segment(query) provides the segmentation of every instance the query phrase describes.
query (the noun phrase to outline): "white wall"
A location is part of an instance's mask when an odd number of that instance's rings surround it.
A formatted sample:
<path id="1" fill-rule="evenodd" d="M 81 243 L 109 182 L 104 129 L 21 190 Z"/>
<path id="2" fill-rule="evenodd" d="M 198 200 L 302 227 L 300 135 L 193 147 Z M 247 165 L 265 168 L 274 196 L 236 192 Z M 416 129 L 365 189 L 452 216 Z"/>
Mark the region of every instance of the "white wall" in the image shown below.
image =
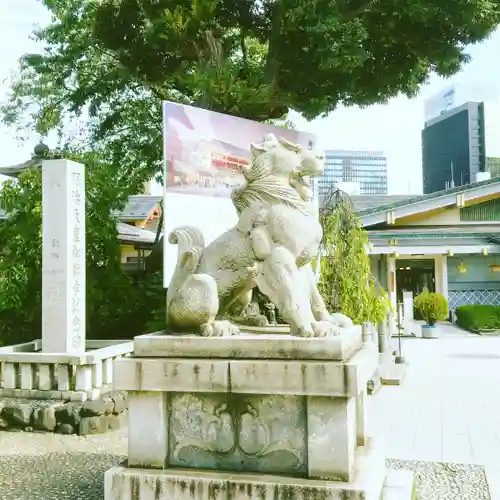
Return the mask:
<path id="1" fill-rule="evenodd" d="M 238 219 L 236 211 L 230 199 L 178 193 L 165 193 L 164 198 L 164 207 L 163 211 L 164 217 L 164 288 L 169 286 L 177 261 L 177 246 L 168 243 L 168 236 L 172 230 L 179 226 L 190 225 L 197 227 L 203 232 L 207 244 L 235 225 Z"/>
<path id="2" fill-rule="evenodd" d="M 396 223 L 395 228 L 399 225 L 412 226 L 432 226 L 465 225 L 498 225 L 499 221 L 483 221 L 479 222 L 475 221 L 460 221 L 460 209 L 455 207 L 446 209 L 447 210 L 429 215 L 424 219 L 414 220 L 396 219 Z"/>
<path id="3" fill-rule="evenodd" d="M 446 225 L 452 225 L 461 224 L 460 217 L 460 212 L 458 208 L 454 207 L 448 209 L 445 211 L 427 215 L 426 219 L 412 220 L 396 219 L 396 225 L 423 226 Z"/>

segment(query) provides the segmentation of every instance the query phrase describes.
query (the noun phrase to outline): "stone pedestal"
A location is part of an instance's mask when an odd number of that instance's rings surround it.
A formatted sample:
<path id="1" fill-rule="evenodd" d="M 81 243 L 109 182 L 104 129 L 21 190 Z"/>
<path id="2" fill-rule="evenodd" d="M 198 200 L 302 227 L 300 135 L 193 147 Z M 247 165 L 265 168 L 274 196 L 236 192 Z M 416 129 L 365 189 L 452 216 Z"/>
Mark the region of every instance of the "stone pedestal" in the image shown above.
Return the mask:
<path id="1" fill-rule="evenodd" d="M 144 335 L 135 339 L 134 357 L 116 361 L 114 377 L 115 390 L 129 390 L 129 439 L 128 462 L 106 472 L 105 500 L 210 500 L 217 499 L 274 500 L 279 499 L 380 500 L 385 476 L 384 456 L 377 444 L 367 436 L 366 384 L 378 364 L 378 354 L 373 345 L 362 345 L 360 329 L 354 328 L 341 337 L 329 339 L 305 339 L 283 335 L 245 335 L 221 338 L 203 338 L 191 336 Z"/>

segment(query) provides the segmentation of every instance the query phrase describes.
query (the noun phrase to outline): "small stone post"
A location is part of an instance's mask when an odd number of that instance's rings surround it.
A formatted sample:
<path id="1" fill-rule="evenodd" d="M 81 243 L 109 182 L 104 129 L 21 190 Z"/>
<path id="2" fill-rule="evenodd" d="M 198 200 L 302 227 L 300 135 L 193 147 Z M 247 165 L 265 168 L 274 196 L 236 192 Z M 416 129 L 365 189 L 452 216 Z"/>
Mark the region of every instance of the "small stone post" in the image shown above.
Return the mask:
<path id="1" fill-rule="evenodd" d="M 402 326 L 401 328 L 402 322 L 402 313 L 403 309 L 402 307 L 402 303 L 398 303 L 397 306 L 397 313 L 398 335 L 398 354 L 395 358 L 395 363 L 397 364 L 401 364 L 405 363 L 405 360 L 402 354 L 401 334 Z"/>
<path id="2" fill-rule="evenodd" d="M 367 342 L 372 342 L 372 332 L 371 323 L 366 322 L 362 324 L 362 341 L 366 343 Z"/>
<path id="3" fill-rule="evenodd" d="M 389 338 L 388 340 L 389 335 L 389 331 L 387 319 L 384 319 L 378 323 L 378 346 L 380 354 L 385 354 L 389 347 Z"/>
<path id="4" fill-rule="evenodd" d="M 403 322 L 406 323 L 414 320 L 414 300 L 412 291 L 403 291 Z"/>
<path id="5" fill-rule="evenodd" d="M 42 351 L 52 353 L 85 353 L 85 251 L 85 173 L 83 165 L 65 159 L 45 160 L 42 165 Z"/>
<path id="6" fill-rule="evenodd" d="M 370 325 L 371 335 L 371 340 L 375 345 L 377 348 L 378 350 L 379 348 L 379 340 L 377 330 L 377 325 L 374 323 L 370 322 L 369 325 Z"/>

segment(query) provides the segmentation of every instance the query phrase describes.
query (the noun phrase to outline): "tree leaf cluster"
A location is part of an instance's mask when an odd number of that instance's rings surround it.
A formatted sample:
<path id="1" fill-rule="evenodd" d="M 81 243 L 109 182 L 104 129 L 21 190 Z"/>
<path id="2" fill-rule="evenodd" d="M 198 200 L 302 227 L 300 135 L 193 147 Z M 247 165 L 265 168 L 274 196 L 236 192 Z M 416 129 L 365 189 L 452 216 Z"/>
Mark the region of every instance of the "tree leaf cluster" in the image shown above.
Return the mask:
<path id="1" fill-rule="evenodd" d="M 281 119 L 291 108 L 310 119 L 334 111 L 340 104 L 364 106 L 384 102 L 399 94 L 414 96 L 432 72 L 448 76 L 458 71 L 467 60 L 466 45 L 480 41 L 489 35 L 499 23 L 499 0 L 455 0 L 445 5 L 439 0 L 217 0 L 41 0 L 52 14 L 52 22 L 33 34 L 44 48 L 38 53 L 25 55 L 20 62 L 20 71 L 14 78 L 9 97 L 2 110 L 3 121 L 25 132 L 35 130 L 42 135 L 56 129 L 63 140 L 82 150 L 101 148 L 109 163 L 119 162 L 123 171 L 145 169 L 154 174 L 161 172 L 162 150 L 162 100 L 171 100 L 260 121 Z M 77 122 L 79 134 L 67 133 L 68 125 Z"/>
<path id="2" fill-rule="evenodd" d="M 354 212 L 352 203 L 349 196 L 339 190 L 335 190 L 319 214 L 323 229 L 323 236 L 320 266 L 320 279 L 319 288 L 327 306 L 330 310 L 340 312 L 352 318 L 355 323 L 371 322 L 375 324 L 385 319 L 390 307 L 386 293 L 379 285 L 371 270 L 369 257 L 367 249 L 369 243 L 368 236 L 359 219 Z"/>
<path id="3" fill-rule="evenodd" d="M 130 284 L 120 270 L 115 226 L 110 211 L 141 190 L 142 182 L 161 174 L 163 151 L 162 100 L 170 100 L 259 121 L 277 121 L 287 128 L 286 114 L 293 109 L 309 119 L 332 112 L 339 104 L 364 106 L 384 102 L 399 94 L 414 96 L 432 72 L 449 77 L 467 61 L 466 45 L 485 39 L 499 24 L 499 0 L 456 0 L 445 4 L 440 0 L 142 0 L 41 0 L 53 16 L 50 25 L 35 30 L 34 37 L 42 44 L 39 52 L 22 57 L 7 99 L 0 110 L 2 121 L 24 138 L 34 133 L 44 136 L 56 131 L 61 149 L 87 165 L 87 223 L 89 296 L 89 328 L 109 328 L 113 307 L 116 314 L 129 304 Z M 1 242 L 6 242 L 0 257 L 0 329 L 12 332 L 22 323 L 22 336 L 37 336 L 40 323 L 41 193 L 39 171 L 26 171 L 16 183 L 6 183 L 0 201 L 10 217 L 0 228 Z M 325 241 L 334 246 L 333 259 L 323 262 L 325 283 L 332 283 L 331 304 L 340 296 L 344 310 L 356 319 L 376 318 L 379 302 L 372 300 L 375 286 L 368 278 L 366 261 L 358 261 L 365 236 L 345 209 L 346 220 L 331 214 L 325 222 Z M 138 310 L 144 299 L 135 296 Z M 334 245 L 342 234 L 346 242 Z"/>
<path id="4" fill-rule="evenodd" d="M 88 338 L 128 338 L 142 331 L 148 319 L 151 308 L 161 307 L 164 302 L 164 291 L 162 286 L 149 286 L 154 279 L 149 283 L 137 283 L 123 271 L 121 263 L 121 251 L 117 231 L 117 219 L 112 215 L 115 211 L 123 208 L 127 199 L 127 179 L 123 178 L 119 169 L 102 162 L 100 156 L 92 153 L 76 155 L 66 152 L 65 157 L 85 163 L 86 169 L 86 323 Z M 40 167 L 34 167 L 23 171 L 17 179 L 4 182 L 0 195 L 0 205 L 4 209 L 6 217 L 0 224 L 0 239 L 2 246 L 0 257 L 0 338 L 2 343 L 15 343 L 40 338 L 42 321 L 41 300 L 42 274 L 42 184 Z"/>

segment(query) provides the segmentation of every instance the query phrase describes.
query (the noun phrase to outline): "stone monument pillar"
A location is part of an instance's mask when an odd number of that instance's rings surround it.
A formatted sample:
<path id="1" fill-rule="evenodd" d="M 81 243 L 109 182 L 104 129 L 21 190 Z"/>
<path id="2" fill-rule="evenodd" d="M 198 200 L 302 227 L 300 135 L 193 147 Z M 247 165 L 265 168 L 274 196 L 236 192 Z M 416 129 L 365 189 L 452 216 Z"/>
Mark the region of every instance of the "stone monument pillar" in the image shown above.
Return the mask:
<path id="1" fill-rule="evenodd" d="M 43 160 L 42 167 L 42 351 L 50 353 L 85 353 L 85 177 L 84 166 L 68 160 Z"/>

